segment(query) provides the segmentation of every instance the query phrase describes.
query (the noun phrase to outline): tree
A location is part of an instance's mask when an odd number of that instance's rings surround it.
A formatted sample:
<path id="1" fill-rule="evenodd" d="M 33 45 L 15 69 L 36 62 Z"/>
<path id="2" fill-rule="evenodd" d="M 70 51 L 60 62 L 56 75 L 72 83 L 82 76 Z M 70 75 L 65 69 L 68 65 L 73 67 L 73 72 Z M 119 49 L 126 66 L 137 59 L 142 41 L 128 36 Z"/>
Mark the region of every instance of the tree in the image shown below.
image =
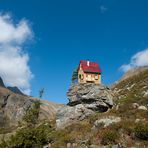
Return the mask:
<path id="1" fill-rule="evenodd" d="M 44 88 L 42 88 L 39 92 L 39 98 L 41 99 L 43 96 L 44 92 Z"/>
<path id="2" fill-rule="evenodd" d="M 78 72 L 76 68 L 73 72 L 72 77 L 72 83 L 76 83 L 78 79 Z"/>

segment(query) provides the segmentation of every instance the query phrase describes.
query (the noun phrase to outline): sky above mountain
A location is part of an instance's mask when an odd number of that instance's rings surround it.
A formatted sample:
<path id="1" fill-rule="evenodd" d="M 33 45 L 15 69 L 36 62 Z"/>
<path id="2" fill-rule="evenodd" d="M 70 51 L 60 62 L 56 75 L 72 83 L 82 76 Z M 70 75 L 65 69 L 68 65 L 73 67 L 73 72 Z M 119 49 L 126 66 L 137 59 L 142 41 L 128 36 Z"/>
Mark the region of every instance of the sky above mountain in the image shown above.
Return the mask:
<path id="1" fill-rule="evenodd" d="M 126 0 L 59 0 L 12 0 L 2 0 L 0 3 L 0 76 L 3 78 L 6 85 L 17 86 L 26 93 L 38 97 L 39 95 L 39 90 L 43 88 L 45 89 L 44 99 L 51 101 L 62 103 L 66 103 L 67 101 L 66 93 L 71 83 L 71 76 L 73 71 L 78 65 L 80 60 L 88 60 L 98 62 L 102 70 L 102 80 L 104 84 L 111 84 L 119 79 L 123 73 L 132 68 L 138 66 L 148 66 L 148 0 L 136 0 L 132 1 Z"/>

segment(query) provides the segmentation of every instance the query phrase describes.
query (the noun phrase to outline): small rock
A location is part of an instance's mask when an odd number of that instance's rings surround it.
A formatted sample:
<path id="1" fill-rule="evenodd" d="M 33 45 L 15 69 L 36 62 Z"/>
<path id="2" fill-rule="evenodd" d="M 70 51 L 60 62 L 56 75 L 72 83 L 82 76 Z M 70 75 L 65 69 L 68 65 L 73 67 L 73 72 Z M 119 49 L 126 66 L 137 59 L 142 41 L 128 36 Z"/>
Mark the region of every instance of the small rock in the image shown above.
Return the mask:
<path id="1" fill-rule="evenodd" d="M 119 105 L 117 105 L 115 109 L 118 110 L 119 109 Z"/>
<path id="2" fill-rule="evenodd" d="M 72 148 L 77 148 L 78 144 L 77 146 L 77 143 L 73 143 L 72 146 Z"/>
<path id="3" fill-rule="evenodd" d="M 139 104 L 137 103 L 133 103 L 132 106 L 134 109 L 138 108 L 139 106 Z"/>
<path id="4" fill-rule="evenodd" d="M 94 126 L 97 127 L 101 125 L 99 124 L 104 124 L 104 127 L 106 127 L 114 123 L 117 123 L 121 121 L 121 118 L 120 117 L 110 116 L 109 117 L 103 118 L 95 121 Z"/>
<path id="5" fill-rule="evenodd" d="M 67 143 L 67 148 L 72 148 L 72 144 L 71 143 Z"/>
<path id="6" fill-rule="evenodd" d="M 111 148 L 123 148 L 123 146 L 119 143 L 120 144 L 112 145 Z"/>
<path id="7" fill-rule="evenodd" d="M 148 90 L 143 92 L 143 96 L 146 97 L 148 96 Z"/>
<path id="8" fill-rule="evenodd" d="M 146 120 L 145 118 L 143 119 L 137 119 L 136 118 L 135 123 L 141 122 L 142 120 L 142 122 Z"/>
<path id="9" fill-rule="evenodd" d="M 50 142 L 48 145 L 48 148 L 51 148 L 52 146 Z"/>
<path id="10" fill-rule="evenodd" d="M 148 109 L 144 106 L 139 106 L 138 109 L 141 110 L 146 110 Z"/>

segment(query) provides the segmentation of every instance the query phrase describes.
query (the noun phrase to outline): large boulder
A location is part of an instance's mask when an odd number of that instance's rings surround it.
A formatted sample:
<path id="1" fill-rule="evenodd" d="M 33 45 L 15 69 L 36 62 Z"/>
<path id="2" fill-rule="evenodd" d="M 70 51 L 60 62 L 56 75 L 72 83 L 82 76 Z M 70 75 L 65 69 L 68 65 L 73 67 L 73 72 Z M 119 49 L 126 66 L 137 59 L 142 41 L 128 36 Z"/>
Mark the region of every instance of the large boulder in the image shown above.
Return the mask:
<path id="1" fill-rule="evenodd" d="M 56 125 L 58 129 L 60 128 L 64 128 L 69 125 L 75 122 L 83 120 L 95 112 L 91 111 L 93 110 L 87 109 L 83 104 L 79 104 L 75 106 L 66 106 L 60 109 L 57 113 L 56 121 Z"/>
<path id="2" fill-rule="evenodd" d="M 57 118 L 56 122 L 57 128 L 63 128 L 75 122 L 83 120 L 90 116 L 96 112 L 105 112 L 113 106 L 113 95 L 111 90 L 107 87 L 102 85 L 90 84 L 76 84 L 71 86 L 67 94 L 69 101 L 68 105 L 60 109 L 57 113 Z"/>
<path id="3" fill-rule="evenodd" d="M 94 111 L 99 111 L 103 112 L 109 110 L 107 109 L 112 108 L 113 104 L 113 94 L 111 90 L 107 87 L 102 85 L 90 84 L 78 84 L 76 85 L 72 85 L 69 90 L 67 94 L 69 101 L 68 105 L 73 106 L 77 105 L 78 104 L 84 104 L 86 108 L 90 109 Z"/>

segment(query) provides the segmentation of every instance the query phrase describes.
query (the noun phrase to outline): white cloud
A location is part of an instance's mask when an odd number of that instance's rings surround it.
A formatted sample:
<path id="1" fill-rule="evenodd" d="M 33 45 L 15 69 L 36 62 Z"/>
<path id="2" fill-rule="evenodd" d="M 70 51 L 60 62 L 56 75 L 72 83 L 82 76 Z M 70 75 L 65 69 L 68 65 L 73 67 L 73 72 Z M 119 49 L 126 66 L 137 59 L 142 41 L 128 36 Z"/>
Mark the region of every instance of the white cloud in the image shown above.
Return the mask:
<path id="1" fill-rule="evenodd" d="M 102 13 L 104 13 L 109 9 L 103 5 L 100 6 L 100 12 Z"/>
<path id="2" fill-rule="evenodd" d="M 148 66 L 148 49 L 146 49 L 137 53 L 133 56 L 132 57 L 129 64 L 125 64 L 120 67 L 120 69 L 124 72 L 125 72 L 133 68 L 141 66 Z"/>
<path id="3" fill-rule="evenodd" d="M 28 64 L 29 59 L 29 55 L 23 51 L 23 44 L 27 39 L 31 39 L 33 36 L 33 34 L 31 28 L 30 28 L 28 23 L 26 20 L 22 20 L 17 24 L 13 22 L 12 17 L 8 14 L 0 14 L 0 75 L 3 79 L 6 84 L 6 85 L 13 86 L 17 86 L 22 90 L 28 94 L 30 94 L 30 81 L 33 76 L 33 75 Z"/>

